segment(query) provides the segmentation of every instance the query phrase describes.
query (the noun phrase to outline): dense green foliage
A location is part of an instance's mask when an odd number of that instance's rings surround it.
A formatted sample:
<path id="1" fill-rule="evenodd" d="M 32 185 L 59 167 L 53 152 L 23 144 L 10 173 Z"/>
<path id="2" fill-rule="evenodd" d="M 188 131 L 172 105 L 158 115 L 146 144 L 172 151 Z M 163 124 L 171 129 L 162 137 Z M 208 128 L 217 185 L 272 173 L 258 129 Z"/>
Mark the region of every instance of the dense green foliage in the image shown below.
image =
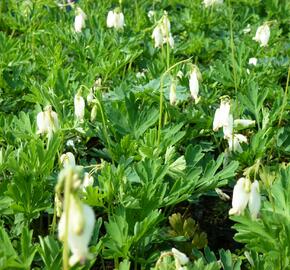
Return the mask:
<path id="1" fill-rule="evenodd" d="M 290 2 L 286 0 L 230 0 L 220 5 L 206 8 L 199 0 L 130 1 L 124 0 L 121 7 L 125 17 L 124 30 L 107 29 L 106 18 L 108 11 L 120 6 L 117 1 L 80 0 L 77 4 L 87 15 L 85 27 L 80 34 L 74 31 L 75 8 L 60 6 L 63 1 L 43 0 L 0 0 L 0 252 L 0 269 L 62 269 L 62 243 L 58 240 L 55 198 L 55 189 L 62 166 L 61 155 L 69 151 L 76 157 L 76 163 L 93 176 L 95 184 L 77 192 L 82 201 L 94 209 L 96 220 L 90 246 L 91 257 L 82 265 L 77 263 L 72 269 L 175 269 L 175 261 L 171 255 L 160 257 L 161 253 L 175 247 L 191 258 L 187 269 L 289 269 L 290 199 L 289 142 L 289 108 Z M 219 250 L 210 251 L 211 241 L 204 231 L 212 229 L 199 226 L 200 220 L 191 212 L 203 196 L 207 200 L 217 196 L 217 187 L 229 194 L 237 179 L 243 175 L 259 180 L 262 198 L 262 206 L 258 220 L 252 220 L 247 209 L 244 215 L 231 217 L 236 231 L 234 240 L 245 245 L 238 250 L 225 251 L 222 242 Z M 231 109 L 234 119 L 250 119 L 255 121 L 255 126 L 240 131 L 249 141 L 240 145 L 244 151 L 228 153 L 228 144 L 221 131 L 213 132 L 213 118 L 222 96 L 227 96 L 231 101 Z M 167 11 L 175 44 L 173 49 L 167 44 L 155 49 L 151 34 L 165 10 Z M 58 116 L 60 128 L 50 137 L 38 133 L 37 116 L 49 104 Z M 79 92 L 85 99 L 93 87 L 95 92 L 93 104 L 86 103 L 84 122 L 76 120 L 74 113 L 74 97 Z M 189 80 L 192 64 L 198 65 L 201 76 L 198 103 L 192 100 L 189 89 Z M 271 33 L 268 46 L 262 47 L 253 40 L 257 27 L 269 22 Z M 170 105 L 170 87 L 174 79 L 177 83 L 175 105 Z M 248 64 L 251 57 L 258 58 L 257 65 Z M 231 203 L 225 202 L 225 219 Z M 151 9 L 156 12 L 151 20 L 147 14 Z M 183 77 L 177 78 L 178 71 L 183 71 Z M 100 77 L 101 84 L 94 83 Z M 212 220 L 216 214 L 212 209 Z"/>

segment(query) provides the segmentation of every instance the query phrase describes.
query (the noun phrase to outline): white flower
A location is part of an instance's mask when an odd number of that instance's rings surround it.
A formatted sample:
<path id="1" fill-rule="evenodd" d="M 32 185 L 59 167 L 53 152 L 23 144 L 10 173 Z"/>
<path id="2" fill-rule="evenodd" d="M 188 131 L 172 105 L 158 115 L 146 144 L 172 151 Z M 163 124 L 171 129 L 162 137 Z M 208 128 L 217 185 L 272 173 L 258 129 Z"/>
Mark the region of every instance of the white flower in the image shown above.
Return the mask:
<path id="1" fill-rule="evenodd" d="M 74 100 L 74 106 L 75 114 L 76 118 L 80 121 L 83 121 L 85 112 L 85 102 L 83 98 L 80 94 L 80 92 L 79 92 L 75 95 Z"/>
<path id="2" fill-rule="evenodd" d="M 87 101 L 88 105 L 91 105 L 94 99 L 94 95 L 92 90 L 90 90 L 89 94 L 87 96 Z"/>
<path id="3" fill-rule="evenodd" d="M 253 57 L 249 59 L 249 65 L 253 65 L 256 66 L 257 64 L 257 58 Z"/>
<path id="4" fill-rule="evenodd" d="M 247 139 L 244 135 L 240 134 L 235 134 L 227 138 L 228 142 L 230 151 L 242 153 L 243 151 L 243 150 L 240 144 L 241 142 L 246 143 L 247 143 Z"/>
<path id="5" fill-rule="evenodd" d="M 170 87 L 170 91 L 169 96 L 170 103 L 171 105 L 175 105 L 176 103 L 176 80 L 172 80 Z"/>
<path id="6" fill-rule="evenodd" d="M 76 14 L 75 18 L 74 25 L 75 32 L 81 32 L 82 30 L 85 26 L 85 21 L 87 17 L 83 10 L 79 7 L 77 7 L 76 10 Z"/>
<path id="7" fill-rule="evenodd" d="M 116 10 L 112 11 L 109 11 L 107 17 L 107 27 L 110 28 L 114 27 L 114 28 L 118 29 L 122 29 L 124 26 L 124 15 L 123 13 Z"/>
<path id="8" fill-rule="evenodd" d="M 196 104 L 199 100 L 198 93 L 199 95 L 199 80 L 201 76 L 199 71 L 198 67 L 194 65 L 190 75 L 189 84 L 190 92 L 192 97 L 195 101 Z"/>
<path id="9" fill-rule="evenodd" d="M 234 120 L 234 128 L 239 130 L 244 129 L 255 126 L 255 120 L 243 119 L 238 119 Z"/>
<path id="10" fill-rule="evenodd" d="M 223 127 L 224 138 L 226 139 L 230 137 L 232 137 L 233 133 L 233 130 L 234 122 L 232 114 L 229 114 L 227 118 L 227 122 L 224 122 Z"/>
<path id="11" fill-rule="evenodd" d="M 72 195 L 70 198 L 71 204 L 69 210 L 68 233 L 68 245 L 72 253 L 68 263 L 72 266 L 76 264 L 77 262 L 84 263 L 86 259 L 89 255 L 88 246 L 93 232 L 95 221 L 95 216 L 93 211 L 91 207 L 80 202 L 76 202 Z M 58 236 L 60 240 L 64 240 L 65 225 L 66 221 L 65 216 L 65 212 L 63 212 L 58 225 Z"/>
<path id="12" fill-rule="evenodd" d="M 267 46 L 270 36 L 270 29 L 267 23 L 265 23 L 265 24 L 261 26 L 257 29 L 255 37 L 253 37 L 253 41 L 254 40 L 258 42 L 259 42 L 261 47 Z"/>
<path id="13" fill-rule="evenodd" d="M 249 200 L 249 208 L 251 215 L 252 219 L 256 219 L 260 210 L 261 204 L 261 198 L 259 190 L 259 183 L 256 179 L 251 185 L 251 190 Z"/>
<path id="14" fill-rule="evenodd" d="M 114 27 L 117 29 L 122 29 L 124 26 L 124 14 L 121 12 L 117 13 L 115 13 L 115 22 Z"/>
<path id="15" fill-rule="evenodd" d="M 245 178 L 240 178 L 234 187 L 233 192 L 232 203 L 232 207 L 229 211 L 230 216 L 231 215 L 235 214 L 238 215 L 242 214 L 247 206 L 249 199 L 250 195 L 251 183 L 249 179 Z"/>
<path id="16" fill-rule="evenodd" d="M 184 265 L 188 263 L 189 262 L 189 258 L 186 256 L 187 255 L 174 248 L 172 248 L 172 252 L 174 256 L 175 259 L 178 260 L 178 261 L 180 265 Z"/>
<path id="17" fill-rule="evenodd" d="M 227 100 L 222 100 L 220 106 L 216 111 L 214 117 L 213 126 L 213 130 L 216 131 L 220 128 L 228 125 L 229 121 L 230 109 L 230 102 Z"/>
<path id="18" fill-rule="evenodd" d="M 84 176 L 84 181 L 83 179 L 82 188 L 84 192 L 88 186 L 93 186 L 94 180 L 93 176 L 92 176 L 88 173 L 86 172 Z"/>
<path id="19" fill-rule="evenodd" d="M 214 5 L 218 5 L 223 3 L 223 0 L 204 0 L 203 3 L 206 8 Z"/>
<path id="20" fill-rule="evenodd" d="M 166 11 L 164 11 L 164 14 L 161 19 L 160 25 L 162 33 L 163 36 L 165 37 L 169 36 L 170 32 L 171 25 L 170 24 L 170 20 L 169 22 L 168 16 Z"/>
<path id="21" fill-rule="evenodd" d="M 51 106 L 47 106 L 43 112 L 39 112 L 37 116 L 37 125 L 38 131 L 37 129 L 37 134 L 43 134 L 47 133 L 49 136 L 58 129 L 59 129 L 59 125 L 57 113 L 53 111 Z"/>
<path id="22" fill-rule="evenodd" d="M 60 157 L 60 161 L 64 168 L 65 168 L 69 166 L 70 166 L 74 167 L 76 164 L 74 155 L 70 152 L 68 152 L 64 154 Z"/>
<path id="23" fill-rule="evenodd" d="M 152 35 L 153 40 L 154 38 L 155 48 L 160 47 L 162 46 L 163 42 L 163 37 L 161 29 L 159 25 L 157 25 L 154 29 Z"/>

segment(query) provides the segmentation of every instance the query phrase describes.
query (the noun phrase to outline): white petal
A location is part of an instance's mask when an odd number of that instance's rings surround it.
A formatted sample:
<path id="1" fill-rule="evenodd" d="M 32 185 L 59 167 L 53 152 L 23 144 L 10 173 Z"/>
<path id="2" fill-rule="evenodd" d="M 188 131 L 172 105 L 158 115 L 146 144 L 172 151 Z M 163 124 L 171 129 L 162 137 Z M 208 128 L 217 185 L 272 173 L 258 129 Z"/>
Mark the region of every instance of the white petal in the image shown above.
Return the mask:
<path id="1" fill-rule="evenodd" d="M 113 11 L 109 11 L 107 17 L 107 27 L 111 28 L 112 27 L 114 26 L 115 18 L 115 13 Z"/>
<path id="2" fill-rule="evenodd" d="M 228 138 L 232 136 L 233 136 L 233 127 L 234 123 L 232 114 L 229 114 L 226 120 L 228 121 L 226 123 L 224 120 L 223 127 L 224 138 Z"/>
<path id="3" fill-rule="evenodd" d="M 94 180 L 93 176 L 90 176 L 90 174 L 86 172 L 84 178 L 82 186 L 83 191 L 85 191 L 85 189 L 89 186 L 93 186 Z"/>
<path id="4" fill-rule="evenodd" d="M 253 57 L 249 59 L 249 64 L 252 65 L 256 66 L 257 64 L 257 58 Z"/>
<path id="5" fill-rule="evenodd" d="M 156 26 L 153 31 L 152 36 L 152 37 L 154 40 L 155 44 L 155 48 L 160 47 L 162 46 L 163 42 L 163 38 L 161 30 L 159 26 Z"/>
<path id="6" fill-rule="evenodd" d="M 85 260 L 88 255 L 88 245 L 90 241 L 93 232 L 95 221 L 95 217 L 92 208 L 84 204 L 82 204 L 83 216 L 85 219 L 84 227 L 82 233 L 78 234 L 75 234 L 72 230 L 71 225 L 68 227 L 70 227 L 68 240 L 69 247 L 74 257 L 75 256 L 81 261 Z M 74 213 L 70 213 L 70 220 L 72 216 L 73 218 Z M 70 224 L 74 222 L 75 221 L 71 220 Z M 72 212 L 74 211 L 69 211 Z"/>
<path id="7" fill-rule="evenodd" d="M 190 77 L 189 84 L 191 95 L 194 100 L 197 100 L 198 98 L 199 88 L 199 84 L 198 80 L 197 71 L 195 70 L 191 73 Z"/>
<path id="8" fill-rule="evenodd" d="M 115 13 L 115 17 L 114 26 L 116 29 L 122 29 L 124 25 L 124 16 L 122 12 L 118 13 Z"/>
<path id="9" fill-rule="evenodd" d="M 75 115 L 78 120 L 83 121 L 85 112 L 85 102 L 82 96 L 81 96 L 77 94 L 76 94 L 74 99 L 74 103 Z"/>
<path id="10" fill-rule="evenodd" d="M 237 119 L 235 120 L 234 121 L 234 128 L 239 129 L 239 130 L 242 129 L 248 128 L 254 126 L 255 124 L 255 120 L 243 119 Z"/>
<path id="11" fill-rule="evenodd" d="M 62 163 L 65 168 L 69 166 L 70 166 L 74 167 L 76 164 L 74 155 L 70 152 L 68 152 L 64 154 L 60 157 L 61 164 Z"/>
<path id="12" fill-rule="evenodd" d="M 174 248 L 172 248 L 172 252 L 175 258 L 176 259 L 177 259 L 180 264 L 183 265 L 187 264 L 189 262 L 189 258 L 186 256 L 187 255 Z"/>
<path id="13" fill-rule="evenodd" d="M 37 115 L 37 125 L 38 131 L 37 129 L 37 134 L 41 134 L 46 133 L 48 129 L 47 125 L 46 116 L 44 112 L 39 112 Z"/>
<path id="14" fill-rule="evenodd" d="M 253 219 L 256 219 L 260 210 L 261 204 L 261 197 L 259 191 L 259 184 L 257 180 L 256 180 L 252 183 L 251 188 L 251 190 L 249 200 L 249 208 L 251 215 Z"/>
<path id="15" fill-rule="evenodd" d="M 255 37 L 252 39 L 254 40 L 258 42 L 259 42 L 261 47 L 266 46 L 267 46 L 270 36 L 270 29 L 268 25 L 266 24 L 265 24 L 257 28 Z"/>
<path id="16" fill-rule="evenodd" d="M 245 178 L 240 178 L 234 187 L 233 192 L 232 203 L 232 207 L 229 212 L 230 216 L 231 214 L 235 214 L 239 215 L 242 214 L 248 203 L 249 199 L 249 192 L 247 191 L 247 187 L 249 180 Z"/>

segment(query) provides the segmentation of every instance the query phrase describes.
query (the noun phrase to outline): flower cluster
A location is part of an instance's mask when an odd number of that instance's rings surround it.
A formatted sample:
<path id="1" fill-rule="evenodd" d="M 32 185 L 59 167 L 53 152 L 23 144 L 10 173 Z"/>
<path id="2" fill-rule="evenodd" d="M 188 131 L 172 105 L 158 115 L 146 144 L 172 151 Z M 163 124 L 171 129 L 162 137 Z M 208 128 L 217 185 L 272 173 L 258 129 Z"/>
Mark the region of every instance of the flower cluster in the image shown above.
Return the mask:
<path id="1" fill-rule="evenodd" d="M 172 49 L 174 46 L 174 40 L 170 31 L 171 29 L 170 21 L 169 21 L 167 12 L 165 11 L 164 10 L 164 14 L 155 27 L 152 34 L 152 38 L 154 39 L 155 47 L 156 48 L 161 47 L 164 43 L 168 43 Z"/>
<path id="2" fill-rule="evenodd" d="M 107 17 L 107 26 L 108 28 L 123 29 L 124 25 L 124 15 L 117 7 L 117 9 L 109 11 Z"/>
<path id="3" fill-rule="evenodd" d="M 230 111 L 230 101 L 226 98 L 221 100 L 220 107 L 216 111 L 214 116 L 213 127 L 213 131 L 217 131 L 221 128 L 223 128 L 224 137 L 228 142 L 229 150 L 233 152 L 237 152 L 241 153 L 243 150 L 240 143 L 247 143 L 247 138 L 243 135 L 234 133 L 234 129 L 238 130 L 248 128 L 255 125 L 255 121 L 246 119 L 238 119 L 234 120 L 232 115 Z"/>
<path id="4" fill-rule="evenodd" d="M 233 190 L 232 204 L 232 208 L 229 210 L 229 214 L 232 215 L 239 215 L 243 214 L 244 211 L 247 206 L 248 205 L 252 219 L 256 219 L 259 213 L 261 205 L 261 199 L 259 189 L 259 183 L 256 179 L 252 184 L 249 179 L 245 178 L 240 178 L 237 182 Z"/>

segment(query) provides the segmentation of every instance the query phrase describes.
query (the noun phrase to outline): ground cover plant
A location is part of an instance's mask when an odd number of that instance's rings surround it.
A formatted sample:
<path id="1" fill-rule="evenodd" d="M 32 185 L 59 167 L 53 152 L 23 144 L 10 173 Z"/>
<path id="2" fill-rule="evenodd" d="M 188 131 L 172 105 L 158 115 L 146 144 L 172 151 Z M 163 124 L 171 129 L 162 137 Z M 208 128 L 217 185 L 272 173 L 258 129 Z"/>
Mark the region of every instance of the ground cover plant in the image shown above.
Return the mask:
<path id="1" fill-rule="evenodd" d="M 286 0 L 163 0 L 106 1 L 86 0 L 73 1 L 39 0 L 0 0 L 0 269 L 152 269 L 156 270 L 175 269 L 289 269 L 290 261 L 289 245 L 290 225 L 289 106 L 290 2 Z"/>

